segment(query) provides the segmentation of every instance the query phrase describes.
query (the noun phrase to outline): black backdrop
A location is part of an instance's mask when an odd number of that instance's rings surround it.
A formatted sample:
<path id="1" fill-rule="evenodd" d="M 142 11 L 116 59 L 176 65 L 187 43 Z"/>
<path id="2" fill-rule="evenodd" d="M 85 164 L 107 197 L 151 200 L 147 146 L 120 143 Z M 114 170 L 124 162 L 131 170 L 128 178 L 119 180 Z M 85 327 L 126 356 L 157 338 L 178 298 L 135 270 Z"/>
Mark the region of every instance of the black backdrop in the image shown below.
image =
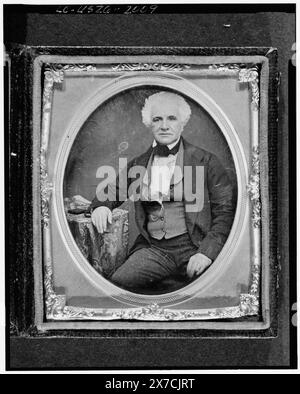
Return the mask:
<path id="1" fill-rule="evenodd" d="M 288 193 L 295 194 L 295 171 L 294 167 L 295 151 L 295 68 L 291 59 L 294 54 L 292 46 L 295 40 L 295 6 L 269 5 L 256 6 L 181 6 L 177 8 L 173 5 L 159 7 L 153 15 L 70 15 L 54 14 L 51 6 L 4 6 L 4 22 L 5 44 L 14 43 L 30 45 L 50 45 L 69 46 L 73 45 L 124 46 L 246 47 L 278 47 L 278 61 L 281 77 L 277 140 L 278 144 L 277 166 L 278 170 L 278 222 L 280 230 L 278 240 L 278 256 L 281 268 L 279 279 L 278 302 L 279 323 L 277 337 L 264 339 L 228 338 L 209 339 L 205 338 L 213 333 L 173 333 L 171 338 L 154 331 L 146 336 L 142 331 L 118 337 L 111 332 L 106 335 L 95 332 L 77 333 L 74 338 L 70 332 L 48 337 L 36 333 L 32 324 L 32 271 L 25 263 L 31 255 L 32 245 L 29 237 L 27 242 L 13 234 L 13 230 L 19 224 L 24 230 L 31 227 L 25 212 L 20 209 L 30 194 L 30 183 L 18 194 L 17 180 L 30 175 L 30 166 L 22 169 L 22 163 L 8 161 L 9 150 L 6 151 L 6 173 L 8 217 L 5 230 L 9 231 L 6 279 L 15 284 L 10 291 L 7 283 L 7 301 L 22 293 L 22 301 L 12 303 L 13 313 L 24 316 L 12 324 L 10 345 L 7 350 L 7 367 L 11 369 L 67 368 L 198 368 L 295 367 L 295 329 L 291 326 L 292 303 L 296 302 L 295 287 L 295 219 L 289 217 L 289 209 L 295 211 L 294 198 L 288 199 Z M 20 147 L 18 135 L 5 133 L 7 145 L 21 153 L 25 163 L 31 148 L 30 144 Z M 290 227 L 292 249 L 288 248 Z M 15 175 L 8 185 L 9 174 Z M 9 205 L 10 196 L 15 197 Z M 15 247 L 11 248 L 11 238 Z"/>

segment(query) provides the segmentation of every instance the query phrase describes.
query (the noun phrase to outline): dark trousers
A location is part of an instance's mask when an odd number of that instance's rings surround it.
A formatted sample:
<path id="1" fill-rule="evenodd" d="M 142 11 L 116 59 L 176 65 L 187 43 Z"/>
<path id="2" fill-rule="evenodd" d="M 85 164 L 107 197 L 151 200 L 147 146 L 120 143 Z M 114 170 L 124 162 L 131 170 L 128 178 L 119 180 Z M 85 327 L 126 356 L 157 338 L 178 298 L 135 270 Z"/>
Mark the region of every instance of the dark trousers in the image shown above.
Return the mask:
<path id="1" fill-rule="evenodd" d="M 171 291 L 186 284 L 189 280 L 186 274 L 186 266 L 191 256 L 197 253 L 197 248 L 192 242 L 188 233 L 169 239 L 157 240 L 151 237 L 151 246 L 145 239 L 145 247 L 142 247 L 131 254 L 122 266 L 117 269 L 110 279 L 117 285 L 128 290 L 145 294 L 151 294 L 159 292 L 164 292 Z"/>

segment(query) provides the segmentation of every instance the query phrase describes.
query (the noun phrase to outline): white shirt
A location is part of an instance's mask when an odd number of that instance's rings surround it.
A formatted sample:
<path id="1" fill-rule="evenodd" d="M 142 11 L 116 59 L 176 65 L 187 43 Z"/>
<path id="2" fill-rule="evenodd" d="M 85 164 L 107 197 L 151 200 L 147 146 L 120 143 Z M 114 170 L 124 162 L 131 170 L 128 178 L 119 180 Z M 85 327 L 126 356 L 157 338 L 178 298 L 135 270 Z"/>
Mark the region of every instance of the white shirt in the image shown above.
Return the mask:
<path id="1" fill-rule="evenodd" d="M 167 157 L 163 157 L 155 155 L 153 161 L 151 168 L 151 182 L 149 190 L 150 194 L 149 199 L 157 201 L 162 202 L 163 196 L 168 196 L 170 189 L 170 182 L 174 173 L 177 158 L 177 154 L 173 155 L 171 154 Z M 174 143 L 167 145 L 170 150 L 179 142 L 180 136 Z M 152 146 L 155 147 L 158 143 L 154 140 Z"/>

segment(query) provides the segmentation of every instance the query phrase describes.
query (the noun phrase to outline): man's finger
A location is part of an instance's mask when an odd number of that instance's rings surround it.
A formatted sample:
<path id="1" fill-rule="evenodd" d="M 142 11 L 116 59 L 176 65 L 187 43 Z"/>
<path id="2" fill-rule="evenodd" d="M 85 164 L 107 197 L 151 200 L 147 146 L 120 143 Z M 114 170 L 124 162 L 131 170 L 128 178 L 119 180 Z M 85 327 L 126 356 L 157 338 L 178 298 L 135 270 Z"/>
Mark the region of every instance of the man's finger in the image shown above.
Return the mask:
<path id="1" fill-rule="evenodd" d="M 112 213 L 110 210 L 108 213 L 108 221 L 111 225 L 112 223 Z"/>
<path id="2" fill-rule="evenodd" d="M 102 233 L 102 227 L 99 216 L 97 219 L 96 226 L 99 233 Z"/>
<path id="3" fill-rule="evenodd" d="M 98 218 L 99 219 L 96 215 L 93 215 L 92 218 L 92 222 L 96 228 L 99 233 L 100 231 L 99 222 Z"/>
<path id="4" fill-rule="evenodd" d="M 102 234 L 103 232 L 103 227 L 102 225 L 101 216 L 98 216 L 97 219 L 97 226 L 98 232 Z"/>
<path id="5" fill-rule="evenodd" d="M 194 268 L 195 260 L 191 257 L 188 264 L 187 269 L 187 274 L 191 279 L 194 274 Z"/>
<path id="6" fill-rule="evenodd" d="M 102 226 L 103 232 L 106 232 L 107 228 L 107 218 L 105 215 L 101 217 L 102 221 Z"/>
<path id="7" fill-rule="evenodd" d="M 106 230 L 106 220 L 101 214 L 101 221 L 102 231 L 105 232 Z"/>
<path id="8" fill-rule="evenodd" d="M 194 267 L 193 269 L 194 265 L 194 261 L 192 261 L 194 260 L 190 261 L 189 266 L 189 277 L 192 277 L 194 273 Z"/>
<path id="9" fill-rule="evenodd" d="M 201 261 L 200 262 L 199 261 L 195 270 L 195 272 L 198 276 L 199 275 L 203 272 L 204 268 L 204 266 Z"/>

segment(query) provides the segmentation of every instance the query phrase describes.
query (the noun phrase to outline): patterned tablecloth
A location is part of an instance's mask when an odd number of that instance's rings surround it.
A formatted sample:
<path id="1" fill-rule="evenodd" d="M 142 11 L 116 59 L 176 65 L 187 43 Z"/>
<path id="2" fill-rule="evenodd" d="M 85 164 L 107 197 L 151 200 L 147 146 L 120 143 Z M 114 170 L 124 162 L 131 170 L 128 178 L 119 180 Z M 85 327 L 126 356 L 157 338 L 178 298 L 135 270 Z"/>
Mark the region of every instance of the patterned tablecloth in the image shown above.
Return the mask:
<path id="1" fill-rule="evenodd" d="M 112 213 L 112 224 L 108 226 L 108 231 L 103 234 L 99 234 L 92 222 L 90 217 L 85 217 L 84 214 L 73 214 L 67 213 L 67 219 L 73 236 L 81 252 L 97 272 L 107 278 L 121 265 L 124 263 L 128 252 L 128 211 L 120 209 L 115 209 Z"/>

